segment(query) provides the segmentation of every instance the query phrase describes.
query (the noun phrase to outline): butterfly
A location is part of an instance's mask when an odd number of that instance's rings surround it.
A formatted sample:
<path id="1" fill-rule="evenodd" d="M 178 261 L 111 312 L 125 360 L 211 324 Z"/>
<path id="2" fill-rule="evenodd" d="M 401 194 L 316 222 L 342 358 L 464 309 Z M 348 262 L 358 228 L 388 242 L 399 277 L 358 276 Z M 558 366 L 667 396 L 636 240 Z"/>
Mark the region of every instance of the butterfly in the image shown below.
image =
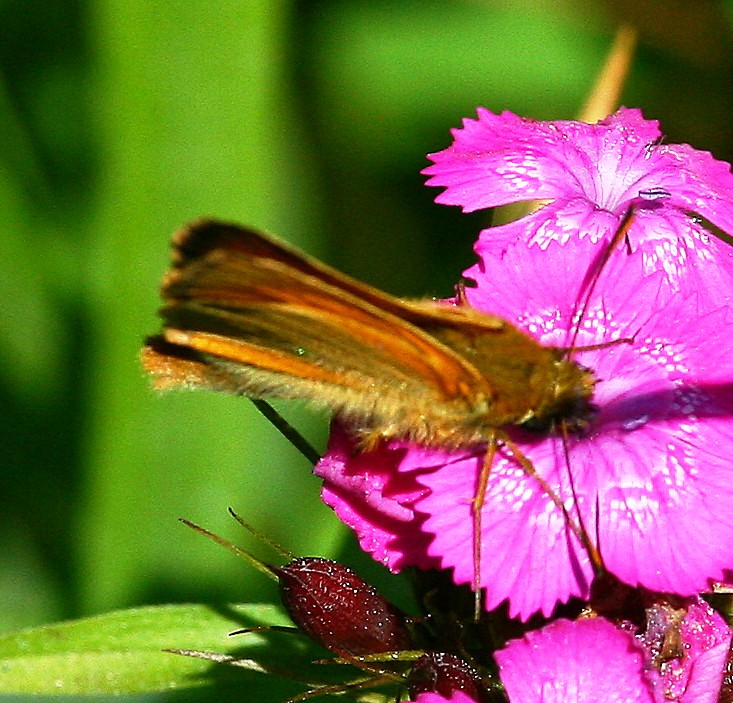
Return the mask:
<path id="1" fill-rule="evenodd" d="M 506 433 L 513 427 L 538 432 L 582 433 L 593 417 L 594 372 L 572 360 L 572 349 L 544 346 L 506 320 L 471 308 L 460 291 L 455 303 L 431 299 L 409 300 L 394 297 L 356 280 L 267 235 L 239 225 L 199 219 L 174 234 L 172 266 L 165 276 L 161 287 L 163 332 L 147 340 L 141 357 L 158 390 L 179 387 L 212 389 L 261 399 L 276 398 L 300 400 L 328 410 L 358 430 L 359 446 L 367 450 L 383 440 L 403 439 L 428 447 L 448 449 L 487 447 L 472 504 L 473 525 L 474 589 L 479 592 L 481 515 L 491 467 L 499 446 L 506 448 L 527 473 L 535 477 L 562 511 L 565 507 Z M 614 241 L 619 241 L 632 216 L 628 214 Z M 590 550 L 589 540 L 576 530 Z"/>

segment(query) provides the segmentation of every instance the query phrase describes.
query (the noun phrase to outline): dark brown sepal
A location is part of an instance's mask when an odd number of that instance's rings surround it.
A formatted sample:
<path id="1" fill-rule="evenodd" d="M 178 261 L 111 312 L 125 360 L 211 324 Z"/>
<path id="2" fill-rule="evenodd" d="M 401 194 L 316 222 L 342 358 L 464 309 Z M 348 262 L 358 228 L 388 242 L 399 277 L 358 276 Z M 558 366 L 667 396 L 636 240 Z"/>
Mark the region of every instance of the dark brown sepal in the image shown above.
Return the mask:
<path id="1" fill-rule="evenodd" d="M 279 579 L 282 603 L 295 624 L 313 640 L 340 656 L 351 657 L 412 649 L 406 616 L 351 570 L 342 564 L 323 558 L 304 557 L 295 559 L 274 571 Z"/>
<path id="2" fill-rule="evenodd" d="M 492 696 L 478 672 L 470 665 L 462 659 L 452 654 L 431 652 L 425 654 L 415 662 L 409 678 L 409 692 L 411 699 L 415 699 L 419 694 L 429 692 L 436 693 L 449 700 L 456 691 L 461 691 L 473 700 L 479 703 L 490 703 L 495 700 Z"/>

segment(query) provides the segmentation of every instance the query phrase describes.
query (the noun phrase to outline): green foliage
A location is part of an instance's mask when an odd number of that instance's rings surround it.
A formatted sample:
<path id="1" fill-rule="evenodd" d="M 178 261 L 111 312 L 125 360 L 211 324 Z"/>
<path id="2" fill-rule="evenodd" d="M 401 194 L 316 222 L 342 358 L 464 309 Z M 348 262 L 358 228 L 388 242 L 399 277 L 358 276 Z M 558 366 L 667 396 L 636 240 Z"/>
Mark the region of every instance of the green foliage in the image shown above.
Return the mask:
<path id="1" fill-rule="evenodd" d="M 257 633 L 228 638 L 227 632 L 240 628 L 274 624 L 287 625 L 287 621 L 271 606 L 238 606 L 170 605 L 131 609 L 64 623 L 26 630 L 0 637 L 0 693 L 48 695 L 97 695 L 112 696 L 212 687 L 222 695 L 228 686 L 255 687 L 262 696 L 267 688 L 263 673 L 240 666 L 236 668 L 164 650 L 169 649 L 189 649 L 233 656 L 244 661 L 263 648 L 264 636 Z M 276 696 L 296 689 L 275 684 Z M 282 700 L 268 697 L 259 700 Z"/>
<path id="2" fill-rule="evenodd" d="M 247 692 L 246 700 L 279 701 L 318 686 L 336 685 L 370 678 L 350 665 L 318 662 L 328 654 L 299 633 L 266 631 L 269 626 L 292 627 L 291 622 L 272 606 L 251 604 L 214 606 L 183 604 L 137 608 L 21 631 L 0 636 L 0 700 L 7 701 L 24 694 L 63 697 L 84 696 L 87 701 L 158 693 L 173 701 L 204 700 L 228 701 L 242 700 L 242 690 Z M 245 628 L 261 628 L 259 632 L 239 632 Z"/>

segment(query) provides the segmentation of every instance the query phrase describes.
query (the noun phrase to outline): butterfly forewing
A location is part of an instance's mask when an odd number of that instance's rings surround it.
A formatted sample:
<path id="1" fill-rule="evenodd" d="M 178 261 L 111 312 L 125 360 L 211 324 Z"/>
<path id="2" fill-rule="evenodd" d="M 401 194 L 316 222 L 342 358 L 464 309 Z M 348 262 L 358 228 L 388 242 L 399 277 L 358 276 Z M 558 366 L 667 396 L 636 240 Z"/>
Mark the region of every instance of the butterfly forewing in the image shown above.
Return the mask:
<path id="1" fill-rule="evenodd" d="M 249 230 L 205 223 L 193 226 L 177 237 L 173 269 L 167 274 L 162 291 L 166 303 L 161 312 L 165 322 L 164 336 L 150 340 L 143 357 L 147 369 L 160 379 L 159 386 L 200 385 L 260 397 L 303 398 L 371 425 L 382 427 L 385 435 L 415 436 L 431 443 L 432 430 L 426 428 L 424 417 L 429 414 L 441 419 L 441 424 L 459 426 L 464 419 L 482 414 L 491 397 L 491 387 L 471 365 L 415 326 L 403 322 L 389 310 L 400 310 L 400 301 L 376 293 L 361 295 L 361 285 L 320 265 L 315 265 Z"/>
<path id="2" fill-rule="evenodd" d="M 560 360 L 558 350 L 541 346 L 502 319 L 469 308 L 430 300 L 406 301 L 381 293 L 254 231 L 217 222 L 201 221 L 179 232 L 174 239 L 173 266 L 163 281 L 164 335 L 150 339 L 142 358 L 148 371 L 158 378 L 158 386 L 197 385 L 263 398 L 276 397 L 308 400 L 372 428 L 378 436 L 409 438 L 428 445 L 457 446 L 482 442 L 493 436 L 492 430 L 549 412 L 557 394 L 558 365 L 583 381 L 579 366 Z"/>

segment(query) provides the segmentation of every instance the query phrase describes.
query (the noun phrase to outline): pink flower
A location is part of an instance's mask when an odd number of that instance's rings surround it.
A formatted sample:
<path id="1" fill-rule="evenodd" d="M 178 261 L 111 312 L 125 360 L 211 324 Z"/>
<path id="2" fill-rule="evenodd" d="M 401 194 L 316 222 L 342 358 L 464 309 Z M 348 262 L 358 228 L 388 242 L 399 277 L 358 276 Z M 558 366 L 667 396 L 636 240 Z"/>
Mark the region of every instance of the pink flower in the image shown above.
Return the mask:
<path id="1" fill-rule="evenodd" d="M 428 692 L 419 694 L 414 700 L 413 703 L 476 703 L 475 699 L 460 691 L 454 691 L 450 698 L 446 698 L 437 693 Z"/>
<path id="2" fill-rule="evenodd" d="M 681 621 L 675 622 L 657 616 L 654 608 L 647 610 L 648 623 L 645 634 L 635 634 L 631 624 L 615 625 L 602 618 L 582 619 L 577 621 L 557 620 L 541 629 L 527 633 L 522 639 L 514 640 L 495 654 L 502 680 L 511 703 L 581 703 L 601 700 L 647 703 L 717 703 L 731 640 L 731 631 L 722 618 L 700 599 L 692 599 L 680 607 Z M 665 638 L 676 643 L 677 648 L 660 658 Z"/>
<path id="3" fill-rule="evenodd" d="M 511 703 L 594 703 L 598 701 L 622 701 L 626 703 L 654 703 L 653 687 L 645 674 L 645 655 L 633 636 L 601 618 L 575 621 L 558 620 L 540 630 L 527 633 L 522 639 L 512 641 L 495 655 L 500 669 L 500 675 Z"/>
<path id="4" fill-rule="evenodd" d="M 611 261 L 601 279 L 602 288 L 588 311 L 576 344 L 586 346 L 632 336 L 635 342 L 576 354 L 576 360 L 594 371 L 598 380 L 593 398 L 599 412 L 586 436 L 573 439 L 567 468 L 558 437 L 528 438 L 519 445 L 566 502 L 571 494 L 567 471 L 571 471 L 583 525 L 587 525 L 608 569 L 626 583 L 658 591 L 691 595 L 705 589 L 731 566 L 733 557 L 726 555 L 733 532 L 733 494 L 726 488 L 733 429 L 733 362 L 726 350 L 731 327 L 727 308 L 701 315 L 695 298 L 677 293 L 660 305 L 663 274 L 644 275 L 642 262 L 634 257 Z M 566 291 L 579 289 L 593 244 L 575 239 L 548 255 L 514 245 L 503 257 L 487 256 L 467 273 L 478 284 L 466 292 L 473 306 L 511 319 L 545 345 L 563 346 L 569 343 L 574 303 Z M 510 539 L 507 521 L 515 522 L 497 485 L 496 502 L 485 510 L 487 532 L 493 522 Z M 550 528 L 545 530 L 546 547 L 557 557 L 568 542 Z M 566 569 L 588 569 L 584 555 L 568 548 Z M 539 518 L 546 513 L 539 502 L 532 512 L 535 544 L 543 527 Z M 438 497 L 429 477 L 423 482 L 434 491 L 419 507 Z M 571 595 L 585 595 L 580 578 Z M 549 587 L 561 575 L 545 572 Z M 428 519 L 426 529 L 436 531 Z M 522 545 L 527 537 L 514 538 Z M 523 507 L 532 502 L 524 496 Z"/>
<path id="5" fill-rule="evenodd" d="M 577 339 L 578 346 L 604 345 L 626 337 L 634 341 L 575 353 L 577 362 L 593 370 L 598 380 L 593 399 L 599 409 L 586 435 L 570 437 L 568 466 L 559 436 L 510 429 L 513 439 L 599 549 L 607 569 L 626 584 L 688 596 L 707 589 L 711 580 L 724 580 L 725 570 L 733 568 L 733 482 L 729 481 L 733 439 L 733 358 L 728 352 L 731 329 L 727 308 L 700 315 L 695 297 L 661 292 L 664 274 L 646 275 L 641 258 L 613 258 L 604 272 L 597 291 Z M 362 509 L 366 499 L 355 494 L 328 500 L 341 514 L 358 512 L 361 544 L 394 569 L 436 560 L 442 569 L 452 569 L 455 583 L 473 582 L 471 503 L 484 451 L 480 446 L 449 455 L 392 443 L 375 455 L 340 453 L 341 469 L 347 476 L 364 470 L 382 476 L 390 496 L 372 494 L 368 513 Z M 492 609 L 508 599 L 511 615 L 526 618 L 539 610 L 548 616 L 557 603 L 575 596 L 587 598 L 594 569 L 563 515 L 537 483 L 502 449 L 492 469 L 482 516 L 481 584 L 486 590 L 486 608 Z M 477 285 L 465 291 L 473 307 L 505 317 L 545 345 L 566 347 L 575 328 L 575 298 L 567 290 L 579 290 L 595 245 L 588 239 L 573 238 L 550 254 L 519 243 L 502 254 L 488 254 L 468 272 Z M 381 519 L 375 520 L 383 500 L 390 510 L 407 510 L 385 530 Z M 338 471 L 329 473 L 325 487 L 332 497 Z M 330 452 L 320 465 L 334 467 Z M 378 549 L 367 547 L 373 539 Z"/>
<path id="6" fill-rule="evenodd" d="M 733 232 L 733 177 L 728 166 L 688 147 L 660 145 L 657 123 L 645 121 L 637 110 L 623 110 L 597 125 L 534 122 L 505 113 L 499 117 L 481 109 L 478 121 L 466 120 L 452 147 L 433 156 L 430 184 L 447 187 L 438 200 L 474 209 L 520 200 L 553 199 L 549 205 L 513 224 L 485 231 L 476 248 L 482 260 L 465 274 L 476 283 L 465 291 L 469 303 L 479 310 L 505 318 L 546 346 L 575 349 L 573 360 L 594 372 L 597 382 L 592 400 L 598 411 L 584 434 L 569 437 L 569 463 L 559 436 L 504 427 L 571 516 L 574 529 L 543 488 L 501 447 L 493 464 L 482 515 L 480 585 L 485 589 L 487 610 L 508 600 L 510 615 L 527 618 L 539 610 L 548 616 L 559 601 L 588 596 L 594 568 L 577 535 L 581 529 L 600 552 L 604 567 L 626 584 L 687 596 L 703 591 L 733 568 L 733 487 L 728 478 L 733 441 L 733 361 L 727 351 L 732 330 L 729 305 L 733 295 L 733 249 L 709 238 L 687 211 L 693 211 Z M 336 441 L 316 471 L 325 478 L 324 496 L 346 523 L 356 529 L 362 546 L 394 571 L 410 565 L 451 569 L 456 584 L 472 584 L 474 576 L 472 504 L 485 448 L 475 446 L 452 454 L 392 442 L 374 454 L 358 455 Z M 589 273 L 631 205 L 635 209 L 627 245 L 618 247 L 602 270 L 587 309 L 578 316 Z"/>
<path id="7" fill-rule="evenodd" d="M 684 703 L 716 703 L 731 646 L 731 630 L 722 617 L 702 599 L 698 597 L 689 599 L 673 607 L 661 602 L 647 609 L 647 626 L 645 632 L 636 637 L 646 652 L 648 668 L 655 666 L 661 671 L 655 685 L 655 696 L 659 702 L 680 701 Z"/>
<path id="8" fill-rule="evenodd" d="M 729 302 L 733 269 L 733 252 L 728 245 L 710 235 L 696 216 L 706 219 L 729 234 L 733 234 L 733 177 L 729 165 L 687 145 L 665 145 L 657 122 L 645 120 L 639 110 L 625 108 L 594 125 L 570 121 L 540 122 L 505 112 L 498 116 L 480 107 L 477 120 L 465 119 L 462 128 L 453 130 L 454 143 L 448 148 L 428 156 L 435 163 L 422 172 L 431 176 L 426 184 L 446 188 L 435 200 L 442 204 L 459 205 L 467 212 L 521 201 L 546 200 L 551 202 L 533 213 L 514 222 L 482 231 L 477 251 L 498 250 L 517 240 L 548 250 L 552 242 L 563 244 L 576 236 L 607 244 L 630 206 L 636 207 L 636 216 L 626 237 L 631 250 L 643 257 L 646 273 L 661 270 L 666 274 L 664 285 L 675 291 L 679 289 L 705 295 L 711 308 Z"/>

